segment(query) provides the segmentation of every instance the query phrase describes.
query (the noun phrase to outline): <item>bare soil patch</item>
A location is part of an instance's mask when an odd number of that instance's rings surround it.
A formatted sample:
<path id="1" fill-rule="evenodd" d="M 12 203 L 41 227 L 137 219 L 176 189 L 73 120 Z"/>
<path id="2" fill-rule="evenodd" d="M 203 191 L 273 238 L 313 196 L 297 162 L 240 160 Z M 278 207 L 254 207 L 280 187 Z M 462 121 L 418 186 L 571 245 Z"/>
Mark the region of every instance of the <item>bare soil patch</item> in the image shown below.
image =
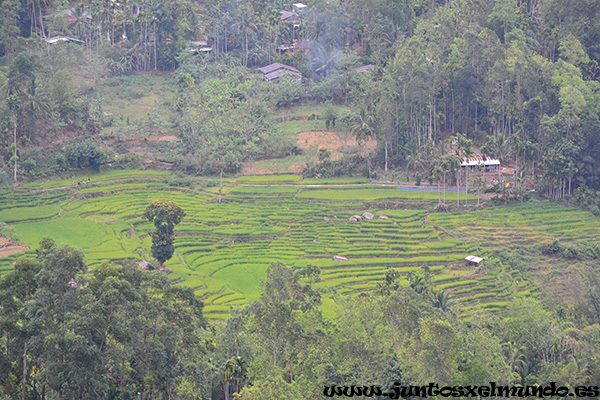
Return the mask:
<path id="1" fill-rule="evenodd" d="M 176 141 L 181 142 L 181 139 L 180 139 L 175 136 L 171 135 L 166 135 L 168 136 L 154 136 L 149 138 L 148 140 L 152 142 L 174 142 Z"/>
<path id="2" fill-rule="evenodd" d="M 245 163 L 241 171 L 240 176 L 245 175 L 265 175 L 277 173 L 289 173 L 300 174 L 303 168 L 303 164 L 298 163 L 294 163 L 289 165 L 280 165 L 279 166 L 277 162 L 281 159 L 267 159 L 263 160 L 255 161 Z"/>
<path id="3" fill-rule="evenodd" d="M 10 255 L 17 254 L 23 252 L 29 248 L 24 245 L 18 244 L 6 238 L 0 238 L 0 258 L 6 257 Z"/>
<path id="4" fill-rule="evenodd" d="M 358 143 L 354 137 L 348 132 L 318 131 L 312 131 L 297 134 L 297 143 L 300 148 L 304 150 L 308 149 L 313 146 L 324 147 L 332 153 L 332 159 L 337 159 L 341 158 L 343 152 L 351 148 L 354 148 L 358 146 L 362 149 L 365 144 Z M 370 150 L 376 149 L 377 144 L 376 140 L 370 139 L 367 143 L 367 148 Z"/>

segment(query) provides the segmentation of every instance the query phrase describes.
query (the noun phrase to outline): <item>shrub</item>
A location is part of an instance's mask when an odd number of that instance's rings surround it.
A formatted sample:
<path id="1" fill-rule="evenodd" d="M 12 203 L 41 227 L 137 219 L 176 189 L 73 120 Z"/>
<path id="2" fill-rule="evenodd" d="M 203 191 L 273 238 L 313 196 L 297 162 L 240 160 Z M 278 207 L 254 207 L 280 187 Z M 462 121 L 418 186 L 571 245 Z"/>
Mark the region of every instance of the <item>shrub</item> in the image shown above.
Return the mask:
<path id="1" fill-rule="evenodd" d="M 91 139 L 87 139 L 82 141 L 73 141 L 66 146 L 65 153 L 66 157 L 70 165 L 75 168 L 81 168 L 89 165 L 98 171 L 101 164 L 107 163 L 108 157 L 105 151 L 99 147 L 95 141 Z"/>

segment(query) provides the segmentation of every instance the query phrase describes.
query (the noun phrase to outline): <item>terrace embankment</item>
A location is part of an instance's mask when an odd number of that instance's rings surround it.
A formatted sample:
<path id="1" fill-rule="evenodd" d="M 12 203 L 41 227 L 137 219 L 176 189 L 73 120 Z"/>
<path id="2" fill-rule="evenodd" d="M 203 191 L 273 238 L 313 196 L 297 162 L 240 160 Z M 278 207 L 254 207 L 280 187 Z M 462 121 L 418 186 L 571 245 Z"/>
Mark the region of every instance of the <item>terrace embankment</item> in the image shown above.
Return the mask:
<path id="1" fill-rule="evenodd" d="M 219 203 L 219 179 L 191 178 L 184 186 L 170 187 L 171 173 L 163 171 L 113 171 L 92 176 L 92 186 L 71 187 L 71 180 L 35 183 L 3 194 L 2 217 L 13 225 L 23 244 L 33 249 L 44 235 L 52 235 L 59 242 L 82 248 L 92 268 L 103 261 L 150 260 L 150 232 L 154 227 L 141 217 L 146 204 L 156 199 L 177 201 L 186 211 L 186 217 L 176 229 L 176 256 L 166 263 L 173 281 L 193 288 L 206 302 L 205 312 L 210 318 L 225 319 L 231 305 L 244 305 L 256 299 L 268 265 L 276 260 L 295 267 L 314 265 L 320 267 L 322 280 L 318 285 L 327 290 L 324 313 L 335 314 L 335 294 L 376 293 L 388 267 L 400 272 L 400 285 L 408 285 L 407 274 L 426 268 L 437 290 L 448 290 L 463 317 L 468 317 L 480 307 L 502 310 L 512 298 L 539 295 L 539 285 L 533 285 L 525 268 L 510 262 L 497 251 L 518 247 L 544 246 L 556 239 L 574 243 L 600 234 L 596 218 L 579 210 L 552 205 L 534 204 L 492 208 L 476 212 L 431 214 L 439 195 L 435 192 L 400 190 L 355 182 L 304 180 L 295 175 L 225 179 Z M 464 257 L 470 253 L 486 257 L 485 267 L 479 269 L 465 265 Z M 374 213 L 376 219 L 351 222 L 348 217 L 366 212 Z M 0 269 L 8 270 L 16 256 L 0 258 Z M 344 261 L 333 261 L 335 255 L 348 259 Z M 28 250 L 24 254 L 34 257 L 34 251 Z M 54 193 L 51 188 L 67 187 Z M 565 216 L 557 219 L 556 211 Z"/>

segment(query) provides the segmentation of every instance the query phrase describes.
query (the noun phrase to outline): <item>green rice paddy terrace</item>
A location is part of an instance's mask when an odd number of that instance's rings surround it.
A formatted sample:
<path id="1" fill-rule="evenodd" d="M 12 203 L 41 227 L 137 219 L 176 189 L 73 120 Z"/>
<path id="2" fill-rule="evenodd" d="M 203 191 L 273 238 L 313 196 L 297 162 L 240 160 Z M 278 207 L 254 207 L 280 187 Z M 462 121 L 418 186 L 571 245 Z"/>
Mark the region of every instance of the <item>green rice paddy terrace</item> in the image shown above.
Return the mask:
<path id="1" fill-rule="evenodd" d="M 244 305 L 259 297 L 261 282 L 270 263 L 277 261 L 296 267 L 315 265 L 321 269 L 322 286 L 334 289 L 324 298 L 323 311 L 327 314 L 336 315 L 335 293 L 352 294 L 373 291 L 383 279 L 387 266 L 397 269 L 403 277 L 401 283 L 407 285 L 406 274 L 426 266 L 430 269 L 436 288 L 450 291 L 464 318 L 482 307 L 500 311 L 511 298 L 538 295 L 538 290 L 517 271 L 495 259 L 486 260 L 486 269 L 477 270 L 465 264 L 464 257 L 470 254 L 485 256 L 495 247 L 550 242 L 555 238 L 574 241 L 600 235 L 598 219 L 589 213 L 555 205 L 534 203 L 507 207 L 492 207 L 482 211 L 456 214 L 428 214 L 439 197 L 437 192 L 412 191 L 357 183 L 353 180 L 308 181 L 311 187 L 294 175 L 258 177 L 244 177 L 226 182 L 220 204 L 218 181 L 207 179 L 192 180 L 192 187 L 169 186 L 170 173 L 162 171 L 113 171 L 92 176 L 93 185 L 71 186 L 71 180 L 29 184 L 0 194 L 0 220 L 14 226 L 23 243 L 34 249 L 45 235 L 50 235 L 58 242 L 82 248 L 91 268 L 104 261 L 133 260 L 150 260 L 150 232 L 154 227 L 141 217 L 147 203 L 156 199 L 175 201 L 186 210 L 186 218 L 176 227 L 175 256 L 165 265 L 174 272 L 168 276 L 175 282 L 191 287 L 204 299 L 206 316 L 217 319 L 225 319 L 231 305 Z M 0 259 L 0 271 L 8 271 L 19 254 Z M 366 212 L 374 213 L 376 219 L 350 222 L 348 217 Z M 347 261 L 333 261 L 335 255 L 345 257 Z M 446 198 L 451 201 L 456 193 L 447 193 Z M 25 253 L 33 257 L 33 249 Z"/>

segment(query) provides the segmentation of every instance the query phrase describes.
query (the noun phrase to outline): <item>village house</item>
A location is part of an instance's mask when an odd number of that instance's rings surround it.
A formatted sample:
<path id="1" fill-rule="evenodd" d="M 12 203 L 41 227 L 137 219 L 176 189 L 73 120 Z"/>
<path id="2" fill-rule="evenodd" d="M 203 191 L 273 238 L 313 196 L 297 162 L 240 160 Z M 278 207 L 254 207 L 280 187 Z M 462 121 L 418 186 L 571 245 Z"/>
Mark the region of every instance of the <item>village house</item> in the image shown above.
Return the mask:
<path id="1" fill-rule="evenodd" d="M 66 36 L 56 36 L 44 39 L 46 43 L 47 43 L 51 45 L 55 44 L 59 42 L 63 42 L 80 44 L 80 45 L 85 43 L 84 41 L 74 38 Z"/>
<path id="2" fill-rule="evenodd" d="M 462 170 L 468 169 L 469 172 L 478 172 L 478 164 L 483 166 L 482 172 L 498 172 L 501 167 L 499 159 L 493 159 L 483 154 L 478 154 L 471 157 L 462 159 L 461 166 Z"/>
<path id="3" fill-rule="evenodd" d="M 278 82 L 282 76 L 288 75 L 297 80 L 301 82 L 302 76 L 300 71 L 294 67 L 279 63 L 274 63 L 257 69 L 262 72 L 265 80 L 272 82 Z"/>
<path id="4" fill-rule="evenodd" d="M 366 72 L 374 69 L 375 67 L 374 65 L 370 64 L 368 64 L 354 69 L 355 72 L 360 73 Z"/>

